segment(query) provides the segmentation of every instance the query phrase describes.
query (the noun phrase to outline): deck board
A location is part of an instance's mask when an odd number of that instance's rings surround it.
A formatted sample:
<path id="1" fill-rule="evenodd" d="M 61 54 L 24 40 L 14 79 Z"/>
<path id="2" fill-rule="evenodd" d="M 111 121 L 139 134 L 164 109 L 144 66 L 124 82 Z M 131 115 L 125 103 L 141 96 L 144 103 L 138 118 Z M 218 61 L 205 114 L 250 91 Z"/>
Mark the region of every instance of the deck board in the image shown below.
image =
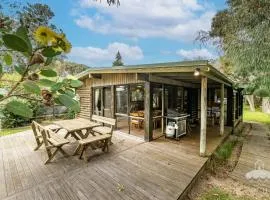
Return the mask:
<path id="1" fill-rule="evenodd" d="M 108 199 L 142 200 L 146 199 L 157 200 L 173 200 L 178 198 L 190 183 L 207 161 L 207 158 L 199 157 L 199 137 L 198 133 L 184 137 L 179 141 L 170 140 L 163 137 L 149 143 L 144 142 L 143 140 L 136 137 L 117 132 L 114 133 L 109 153 L 104 153 L 100 150 L 93 151 L 89 149 L 87 153 L 90 157 L 89 162 L 85 163 L 83 160 L 79 160 L 77 156 L 63 157 L 60 153 L 53 162 L 47 165 L 43 164 L 46 158 L 46 154 L 44 146 L 37 151 L 33 151 L 35 145 L 35 141 L 31 131 L 26 131 L 18 134 L 0 137 L 0 178 L 3 184 L 0 184 L 0 200 L 17 199 L 64 200 L 95 199 L 99 200 Z M 208 144 L 207 149 L 209 153 L 218 146 L 223 137 L 217 135 L 218 133 L 217 129 L 208 130 Z M 71 154 L 77 146 L 76 142 L 64 146 L 64 150 Z"/>

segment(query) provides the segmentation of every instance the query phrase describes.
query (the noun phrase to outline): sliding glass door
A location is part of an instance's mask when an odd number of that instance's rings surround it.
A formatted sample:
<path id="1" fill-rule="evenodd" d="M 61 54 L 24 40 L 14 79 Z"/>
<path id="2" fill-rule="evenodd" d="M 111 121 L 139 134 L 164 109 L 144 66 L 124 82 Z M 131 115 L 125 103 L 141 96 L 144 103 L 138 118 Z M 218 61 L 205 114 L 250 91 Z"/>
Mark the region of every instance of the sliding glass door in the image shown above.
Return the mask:
<path id="1" fill-rule="evenodd" d="M 117 126 L 117 130 L 121 130 L 123 132 L 128 133 L 130 132 L 129 125 L 129 119 L 128 115 L 129 111 L 128 110 L 129 105 L 128 97 L 129 99 L 128 90 L 128 86 L 126 85 L 115 86 L 115 98 L 116 112 Z"/>
<path id="2" fill-rule="evenodd" d="M 94 115 L 98 115 L 108 117 L 114 117 L 112 116 L 111 107 L 111 100 L 112 96 L 111 91 L 111 87 L 105 87 L 101 88 L 94 88 L 93 91 L 93 113 Z"/>

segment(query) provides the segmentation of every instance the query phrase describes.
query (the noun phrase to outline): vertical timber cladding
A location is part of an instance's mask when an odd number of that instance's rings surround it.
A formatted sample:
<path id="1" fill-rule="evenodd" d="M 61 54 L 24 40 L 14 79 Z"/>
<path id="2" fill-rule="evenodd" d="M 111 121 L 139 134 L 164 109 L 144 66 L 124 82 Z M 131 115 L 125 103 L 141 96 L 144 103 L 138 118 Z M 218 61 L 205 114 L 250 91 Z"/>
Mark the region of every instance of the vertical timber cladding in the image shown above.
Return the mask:
<path id="1" fill-rule="evenodd" d="M 81 88 L 77 90 L 77 94 L 78 94 L 80 98 L 80 102 L 81 110 L 78 116 L 82 118 L 90 119 L 92 112 L 92 96 L 93 98 L 92 89 L 94 87 L 100 87 L 104 86 L 105 87 L 117 85 L 131 84 L 134 83 L 143 83 L 143 81 L 137 80 L 137 75 L 134 73 L 122 73 L 120 74 L 102 74 L 100 79 L 98 78 L 88 78 L 84 80 L 84 87 Z M 113 107 L 112 105 L 112 109 L 114 109 Z"/>
<path id="2" fill-rule="evenodd" d="M 91 115 L 92 106 L 91 102 L 92 96 L 91 89 L 90 85 L 88 85 L 87 86 L 86 81 L 84 81 L 84 86 L 76 90 L 77 95 L 78 93 L 80 104 L 80 112 L 78 113 L 78 117 L 88 119 L 90 119 Z"/>

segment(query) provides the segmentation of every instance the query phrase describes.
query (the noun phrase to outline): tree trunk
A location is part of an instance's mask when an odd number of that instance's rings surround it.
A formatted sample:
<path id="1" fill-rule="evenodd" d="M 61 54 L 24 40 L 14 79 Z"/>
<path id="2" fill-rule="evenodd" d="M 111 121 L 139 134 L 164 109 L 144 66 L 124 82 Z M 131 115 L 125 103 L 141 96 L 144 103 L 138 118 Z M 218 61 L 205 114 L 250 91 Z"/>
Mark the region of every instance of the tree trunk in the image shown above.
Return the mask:
<path id="1" fill-rule="evenodd" d="M 248 102 L 250 107 L 250 111 L 255 112 L 254 97 L 254 95 L 245 95 L 245 99 L 246 98 Z"/>
<path id="2" fill-rule="evenodd" d="M 263 98 L 262 99 L 262 112 L 269 114 L 270 114 L 270 98 L 269 97 L 265 97 Z"/>

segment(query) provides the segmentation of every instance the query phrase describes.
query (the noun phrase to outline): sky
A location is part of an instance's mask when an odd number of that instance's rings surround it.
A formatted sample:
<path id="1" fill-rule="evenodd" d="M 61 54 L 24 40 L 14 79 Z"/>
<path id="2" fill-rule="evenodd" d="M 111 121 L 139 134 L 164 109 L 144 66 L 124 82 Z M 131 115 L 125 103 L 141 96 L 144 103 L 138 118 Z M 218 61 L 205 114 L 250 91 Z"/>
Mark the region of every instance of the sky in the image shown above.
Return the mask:
<path id="1" fill-rule="evenodd" d="M 70 61 L 85 64 L 91 67 L 111 66 L 117 52 L 121 53 L 125 65 L 165 62 L 185 60 L 204 59 L 215 59 L 218 55 L 217 51 L 212 47 L 201 46 L 195 39 L 200 30 L 209 30 L 211 25 L 211 20 L 217 11 L 226 7 L 225 0 L 121 0 L 121 4 L 119 7 L 106 5 L 106 0 L 97 1 L 91 0 L 29 0 L 30 3 L 38 2 L 48 4 L 55 14 L 52 22 L 63 30 L 73 47 L 71 52 L 67 56 Z"/>

